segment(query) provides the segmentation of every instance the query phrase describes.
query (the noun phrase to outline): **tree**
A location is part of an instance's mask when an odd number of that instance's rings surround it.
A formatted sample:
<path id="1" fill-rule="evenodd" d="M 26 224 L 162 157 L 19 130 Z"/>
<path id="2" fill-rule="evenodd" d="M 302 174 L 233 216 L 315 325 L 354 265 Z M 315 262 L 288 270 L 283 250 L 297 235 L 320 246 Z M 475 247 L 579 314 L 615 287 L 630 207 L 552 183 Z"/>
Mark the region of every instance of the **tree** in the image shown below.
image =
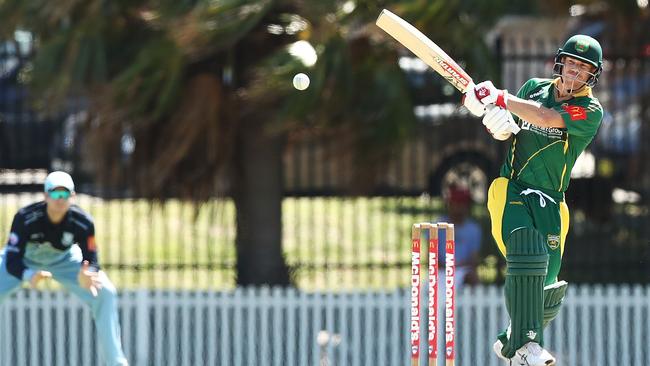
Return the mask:
<path id="1" fill-rule="evenodd" d="M 19 28 L 33 32 L 38 44 L 37 56 L 25 71 L 44 106 L 61 106 L 69 95 L 81 95 L 89 101 L 90 114 L 85 135 L 97 180 L 125 186 L 138 195 L 159 199 L 176 196 L 200 201 L 221 192 L 233 197 L 237 212 L 237 284 L 291 284 L 291 273 L 283 258 L 281 242 L 282 154 L 288 134 L 306 129 L 339 136 L 349 142 L 359 167 L 359 187 L 364 188 L 364 179 L 409 135 L 415 123 L 407 82 L 397 64 L 397 50 L 373 24 L 383 2 L 371 1 L 346 2 L 333 0 L 308 2 L 299 0 L 145 1 L 6 0 L 0 4 L 0 15 L 5 21 L 0 27 L 5 34 Z M 487 51 L 480 37 L 483 23 L 464 1 L 403 1 L 397 8 L 435 37 L 441 45 L 460 45 L 459 56 L 484 56 Z M 290 86 L 291 75 L 306 68 L 286 51 L 288 45 L 300 39 L 309 41 L 318 51 L 318 62 L 311 68 L 312 85 L 305 93 L 296 93 Z M 136 140 L 134 152 L 123 161 L 120 144 L 125 135 Z"/>

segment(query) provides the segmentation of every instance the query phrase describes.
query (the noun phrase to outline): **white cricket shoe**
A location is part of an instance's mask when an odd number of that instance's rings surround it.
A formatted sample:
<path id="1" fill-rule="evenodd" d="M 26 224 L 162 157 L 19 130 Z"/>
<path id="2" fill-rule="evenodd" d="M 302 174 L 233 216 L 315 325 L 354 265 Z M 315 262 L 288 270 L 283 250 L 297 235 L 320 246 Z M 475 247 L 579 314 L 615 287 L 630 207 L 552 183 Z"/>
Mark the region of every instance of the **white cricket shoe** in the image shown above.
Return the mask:
<path id="1" fill-rule="evenodd" d="M 535 342 L 529 342 L 516 351 L 515 355 L 510 359 L 505 358 L 501 352 L 504 345 L 498 340 L 493 344 L 493 349 L 499 358 L 505 361 L 507 365 L 512 366 L 551 366 L 555 365 L 556 361 L 554 357 L 550 353 Z"/>
<path id="2" fill-rule="evenodd" d="M 510 366 L 550 366 L 555 365 L 556 360 L 550 353 L 535 342 L 528 342 L 514 353 L 516 354 L 510 359 Z"/>

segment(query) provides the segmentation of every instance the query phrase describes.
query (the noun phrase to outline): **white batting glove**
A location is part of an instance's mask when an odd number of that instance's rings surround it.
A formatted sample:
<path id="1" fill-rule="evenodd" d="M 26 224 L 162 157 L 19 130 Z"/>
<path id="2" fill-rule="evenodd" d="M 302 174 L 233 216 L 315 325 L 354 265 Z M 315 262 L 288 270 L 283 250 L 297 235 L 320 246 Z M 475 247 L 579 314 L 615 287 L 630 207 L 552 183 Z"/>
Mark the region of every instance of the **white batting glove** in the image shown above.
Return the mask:
<path id="1" fill-rule="evenodd" d="M 511 113 L 500 107 L 493 107 L 484 115 L 482 122 L 489 132 L 496 140 L 503 141 L 508 139 L 514 131 L 515 134 L 519 131 L 519 127 L 514 120 Z"/>
<path id="2" fill-rule="evenodd" d="M 477 117 L 482 117 L 485 113 L 485 105 L 478 100 L 475 93 L 475 86 L 472 82 L 468 86 L 467 90 L 463 97 L 462 102 L 464 106 L 468 109 L 470 113 Z"/>
<path id="3" fill-rule="evenodd" d="M 500 90 L 495 87 L 492 82 L 488 80 L 475 85 L 474 90 L 476 98 L 481 104 L 485 105 L 494 104 L 504 109 L 507 109 L 507 90 Z"/>

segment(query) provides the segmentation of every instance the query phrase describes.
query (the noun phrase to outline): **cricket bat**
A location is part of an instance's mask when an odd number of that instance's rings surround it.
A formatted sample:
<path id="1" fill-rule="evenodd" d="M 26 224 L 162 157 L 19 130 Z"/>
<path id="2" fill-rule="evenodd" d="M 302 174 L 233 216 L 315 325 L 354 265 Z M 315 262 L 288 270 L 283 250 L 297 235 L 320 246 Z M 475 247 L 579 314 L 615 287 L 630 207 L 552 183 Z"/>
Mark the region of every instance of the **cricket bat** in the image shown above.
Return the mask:
<path id="1" fill-rule="evenodd" d="M 412 52 L 419 58 L 443 77 L 452 85 L 462 93 L 466 92 L 469 85 L 474 83 L 472 79 L 463 68 L 458 65 L 449 55 L 430 39 L 412 25 L 390 11 L 384 8 L 375 22 L 379 27 Z M 515 134 L 519 132 L 518 125 L 515 131 L 511 131 Z"/>
<path id="2" fill-rule="evenodd" d="M 466 92 L 467 88 L 472 82 L 472 78 L 443 50 L 415 27 L 387 9 L 383 9 L 376 22 L 379 27 L 412 52 L 419 58 L 442 76 L 462 93 Z"/>

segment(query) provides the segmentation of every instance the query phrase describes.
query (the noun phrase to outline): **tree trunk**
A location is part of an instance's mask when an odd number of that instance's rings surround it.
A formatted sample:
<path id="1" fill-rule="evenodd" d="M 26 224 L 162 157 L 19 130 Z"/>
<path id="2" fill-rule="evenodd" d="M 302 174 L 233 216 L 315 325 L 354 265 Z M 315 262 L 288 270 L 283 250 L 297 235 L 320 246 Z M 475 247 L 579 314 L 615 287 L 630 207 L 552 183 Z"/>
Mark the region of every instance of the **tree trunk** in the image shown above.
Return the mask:
<path id="1" fill-rule="evenodd" d="M 272 136 L 263 130 L 263 123 L 248 121 L 240 129 L 235 153 L 234 180 L 233 194 L 236 210 L 237 284 L 241 286 L 252 285 L 278 285 L 287 286 L 291 284 L 291 278 L 282 251 L 282 203 L 283 189 L 282 160 L 283 138 L 279 136 Z"/>

